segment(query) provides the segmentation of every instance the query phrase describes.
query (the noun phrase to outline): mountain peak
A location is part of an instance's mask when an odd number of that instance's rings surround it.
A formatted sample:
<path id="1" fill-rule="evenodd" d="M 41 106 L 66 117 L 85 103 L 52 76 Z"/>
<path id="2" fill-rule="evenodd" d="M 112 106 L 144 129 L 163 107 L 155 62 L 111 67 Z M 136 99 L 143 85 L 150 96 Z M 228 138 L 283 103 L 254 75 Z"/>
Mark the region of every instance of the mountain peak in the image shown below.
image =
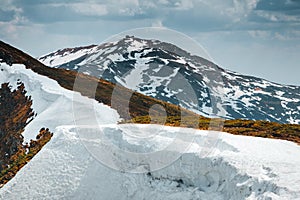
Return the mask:
<path id="1" fill-rule="evenodd" d="M 83 46 L 71 48 L 66 48 L 58 50 L 52 53 L 48 54 L 44 56 L 41 56 L 40 59 L 44 59 L 48 56 L 63 56 L 67 54 L 74 53 L 78 52 L 78 51 L 86 49 L 90 49 L 95 47 L 98 45 L 89 45 L 87 46 Z"/>
<path id="2" fill-rule="evenodd" d="M 50 54 L 39 59 L 43 63 L 52 67 L 79 71 L 89 75 L 104 79 L 111 82 L 120 84 L 123 86 L 152 97 L 186 108 L 208 117 L 236 118 L 273 121 L 283 123 L 300 123 L 300 114 L 299 110 L 300 98 L 300 87 L 294 86 L 286 86 L 270 82 L 256 77 L 246 76 L 233 72 L 225 70 L 212 62 L 199 56 L 195 56 L 173 44 L 151 39 L 144 39 L 129 35 L 117 41 L 109 42 L 88 48 L 74 48 L 78 51 L 71 49 L 60 50 L 64 54 Z M 190 99 L 191 93 L 187 94 L 186 88 L 182 85 L 178 84 L 179 77 L 187 83 L 192 88 L 193 92 L 196 96 L 196 101 Z M 183 96 L 188 99 L 180 103 L 177 96 Z"/>

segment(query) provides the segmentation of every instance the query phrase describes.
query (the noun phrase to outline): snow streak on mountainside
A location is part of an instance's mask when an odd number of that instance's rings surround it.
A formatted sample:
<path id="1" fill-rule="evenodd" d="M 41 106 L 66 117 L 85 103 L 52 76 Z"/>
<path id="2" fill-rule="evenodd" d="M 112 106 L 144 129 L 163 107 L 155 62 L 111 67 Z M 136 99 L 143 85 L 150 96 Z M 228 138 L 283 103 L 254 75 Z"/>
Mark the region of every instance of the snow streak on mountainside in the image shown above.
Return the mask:
<path id="1" fill-rule="evenodd" d="M 64 49 L 39 58 L 44 64 L 52 67 L 63 68 L 80 71 L 94 76 L 101 77 L 109 81 L 114 82 L 152 97 L 175 104 L 179 104 L 184 107 L 205 116 L 220 116 L 228 118 L 238 118 L 260 120 L 266 120 L 284 123 L 300 123 L 300 86 L 287 86 L 274 83 L 258 78 L 243 75 L 222 69 L 213 63 L 200 57 L 192 55 L 172 44 L 161 42 L 157 40 L 146 40 L 133 37 L 127 37 L 119 41 L 103 44 L 98 46 L 94 45 L 86 47 Z M 183 78 L 191 85 L 197 97 L 198 102 L 194 102 L 186 91 L 184 86 L 177 81 Z M 183 101 L 179 101 L 177 96 L 183 96 L 187 98 Z M 216 93 L 221 99 L 212 100 Z M 217 101 L 218 105 L 212 105 Z"/>

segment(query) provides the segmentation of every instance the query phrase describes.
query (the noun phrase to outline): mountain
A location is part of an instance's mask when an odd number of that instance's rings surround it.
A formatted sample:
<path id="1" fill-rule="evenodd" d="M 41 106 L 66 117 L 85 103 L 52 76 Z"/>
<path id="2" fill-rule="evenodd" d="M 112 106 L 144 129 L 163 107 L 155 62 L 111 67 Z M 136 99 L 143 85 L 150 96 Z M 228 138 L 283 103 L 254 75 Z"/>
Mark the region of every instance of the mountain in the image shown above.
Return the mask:
<path id="1" fill-rule="evenodd" d="M 155 40 L 150 40 L 142 39 L 131 36 L 127 36 L 119 41 L 96 45 L 82 47 L 62 49 L 39 58 L 45 65 L 56 68 L 60 68 L 77 71 L 116 83 L 141 93 L 173 104 L 178 105 L 204 116 L 211 117 L 223 117 L 229 119 L 239 119 L 266 120 L 276 122 L 298 124 L 300 123 L 300 86 L 295 86 L 281 85 L 259 78 L 249 76 L 245 76 L 238 73 L 223 69 L 210 61 L 196 55 L 192 55 L 186 51 L 172 44 Z"/>
<path id="2" fill-rule="evenodd" d="M 300 144 L 300 126 L 296 124 L 281 124 L 274 122 L 272 123 L 264 121 L 242 120 L 227 120 L 215 118 L 209 118 L 198 115 L 181 107 L 162 101 L 156 99 L 131 90 L 125 87 L 111 83 L 111 82 L 71 70 L 67 70 L 63 68 L 52 68 L 48 67 L 21 51 L 0 41 L 0 57 L 8 64 L 14 63 L 23 64 L 28 68 L 39 74 L 50 78 L 57 81 L 60 86 L 66 89 L 76 91 L 85 96 L 93 98 L 99 102 L 104 104 L 110 106 L 118 112 L 120 116 L 125 122 L 144 123 L 156 123 L 164 125 L 197 128 L 206 130 L 225 131 L 233 134 L 273 138 L 282 139 L 292 141 Z"/>
<path id="3" fill-rule="evenodd" d="M 209 125 L 214 119 L 205 118 L 179 107 L 138 93 L 115 84 L 70 70 L 47 67 L 23 52 L 0 41 L 0 78 L 1 88 L 0 92 L 1 124 L 5 120 L 7 127 L 15 127 L 16 129 L 1 129 L 13 142 L 7 146 L 1 146 L 0 153 L 4 147 L 14 147 L 14 140 L 18 143 L 31 141 L 29 147 L 20 148 L 23 155 L 36 155 L 30 161 L 21 159 L 23 166 L 15 176 L 0 189 L 0 199 L 140 199 L 209 199 L 221 200 L 226 199 L 300 199 L 299 181 L 300 149 L 294 142 L 263 138 L 239 136 L 213 130 L 199 130 L 181 127 L 175 127 L 152 124 L 129 124 L 124 122 L 128 116 L 121 105 L 128 103 L 128 96 L 132 94 L 129 104 L 129 115 L 135 120 L 142 120 L 146 118 L 160 116 L 159 109 L 151 109 L 153 104 L 165 107 L 167 118 L 166 123 L 183 122 L 181 114 L 190 116 L 191 123 L 188 127 L 196 128 Z M 285 125 L 267 122 L 238 120 L 227 120 L 223 126 L 236 131 L 260 131 L 262 125 L 273 133 L 279 128 L 284 134 L 291 130 L 299 137 L 299 125 Z M 39 140 L 45 136 L 48 142 L 42 141 L 42 148 L 33 139 Z M 91 85 L 96 85 L 96 90 L 91 90 Z M 31 150 L 37 146 L 39 153 Z M 80 84 L 75 87 L 77 78 Z M 114 92 L 120 92 L 115 97 Z M 274 131 L 268 127 L 275 127 Z M 264 134 L 269 133 L 263 129 Z M 203 124 L 194 123 L 199 121 Z"/>

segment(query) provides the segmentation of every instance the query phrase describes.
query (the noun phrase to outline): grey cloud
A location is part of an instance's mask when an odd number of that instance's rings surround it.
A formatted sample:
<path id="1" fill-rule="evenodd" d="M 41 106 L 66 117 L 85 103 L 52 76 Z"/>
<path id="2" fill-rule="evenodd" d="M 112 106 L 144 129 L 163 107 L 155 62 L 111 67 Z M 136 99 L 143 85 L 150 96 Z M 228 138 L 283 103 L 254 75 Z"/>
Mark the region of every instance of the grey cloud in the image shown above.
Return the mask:
<path id="1" fill-rule="evenodd" d="M 35 23 L 48 23 L 60 21 L 74 21 L 79 20 L 82 18 L 81 17 L 77 15 L 65 6 L 58 6 L 52 7 L 54 6 L 37 5 L 39 6 L 25 6 L 23 7 L 24 11 L 24 14 L 26 18 Z"/>
<path id="2" fill-rule="evenodd" d="M 257 5 L 256 10 L 274 11 L 281 11 L 279 12 L 286 11 L 298 11 L 298 14 L 300 14 L 300 2 L 296 0 L 260 0 Z"/>
<path id="3" fill-rule="evenodd" d="M 11 10 L 7 11 L 3 10 L 0 10 L 0 22 L 8 22 L 13 20 L 14 18 L 15 12 Z"/>
<path id="4" fill-rule="evenodd" d="M 48 1 L 42 0 L 25 0 L 27 1 L 21 0 L 14 0 L 13 3 L 15 5 L 20 7 L 29 6 L 41 5 L 54 4 L 59 4 L 63 3 L 68 4 L 68 3 L 85 2 L 82 0 L 46 0 Z"/>
<path id="5" fill-rule="evenodd" d="M 257 5 L 255 11 L 254 9 L 254 13 L 259 15 L 265 18 L 269 21 L 284 21 L 291 22 L 296 21 L 300 22 L 300 1 L 292 0 L 261 0 Z"/>
<path id="6" fill-rule="evenodd" d="M 169 27 L 177 29 L 184 31 L 210 31 L 223 30 L 228 28 L 226 27 L 231 25 L 231 20 L 225 17 L 224 18 L 220 17 L 222 16 L 214 15 L 214 13 L 199 13 L 188 10 L 186 11 L 175 11 L 177 10 L 170 12 L 168 15 L 163 18 L 163 24 Z"/>
<path id="7" fill-rule="evenodd" d="M 67 0 L 63 1 L 54 0 L 46 1 L 39 0 L 35 1 L 31 0 L 25 2 L 20 0 L 15 0 L 14 4 L 19 7 L 23 10 L 23 16 L 34 23 L 51 23 L 69 21 L 111 20 L 120 21 L 129 20 L 133 20 L 149 18 L 153 17 L 154 12 L 151 11 L 147 6 L 147 4 L 141 4 L 142 7 L 136 6 L 132 4 L 123 5 L 119 2 L 104 1 L 100 1 L 86 2 L 82 0 L 70 1 Z M 103 10 L 100 10 L 97 14 L 96 6 L 103 6 Z"/>
<path id="8" fill-rule="evenodd" d="M 274 35 L 278 34 L 283 35 L 288 38 L 291 37 L 296 37 L 293 35 L 291 35 L 289 30 L 300 30 L 300 2 L 291 0 L 260 0 L 257 4 L 255 9 L 250 13 L 247 19 L 247 24 L 256 24 L 256 29 L 252 30 L 267 30 L 272 31 Z"/>
<path id="9" fill-rule="evenodd" d="M 159 0 L 155 2 L 139 0 L 102 0 L 98 1 L 70 0 L 29 0 L 25 1 L 21 0 L 13 0 L 14 6 L 22 9 L 22 16 L 27 19 L 29 23 L 35 23 L 48 25 L 52 23 L 59 24 L 66 22 L 82 23 L 107 21 L 107 24 L 112 23 L 110 30 L 117 22 L 121 22 L 129 27 L 131 23 L 139 21 L 141 26 L 145 26 L 152 23 L 143 24 L 144 21 L 161 21 L 163 26 L 186 32 L 232 31 L 255 30 L 260 30 L 281 31 L 292 27 L 297 31 L 299 28 L 299 13 L 300 1 L 290 0 L 244 0 L 246 1 L 218 0 L 203 1 L 195 0 Z M 102 10 L 94 10 L 89 13 L 89 7 L 85 6 L 92 5 L 104 6 Z M 0 13 L 1 20 L 12 21 L 12 13 L 8 15 Z M 58 31 L 64 32 L 65 27 L 59 25 Z"/>

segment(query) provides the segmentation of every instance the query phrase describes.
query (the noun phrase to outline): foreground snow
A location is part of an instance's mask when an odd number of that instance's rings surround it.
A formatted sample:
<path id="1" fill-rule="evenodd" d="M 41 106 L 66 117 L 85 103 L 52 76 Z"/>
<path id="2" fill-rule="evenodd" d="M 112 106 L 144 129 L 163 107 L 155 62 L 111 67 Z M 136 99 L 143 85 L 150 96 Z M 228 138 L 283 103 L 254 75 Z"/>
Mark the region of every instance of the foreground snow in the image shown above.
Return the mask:
<path id="1" fill-rule="evenodd" d="M 82 139 L 76 133 L 77 128 L 70 126 L 62 126 L 56 128 L 54 137 L 31 162 L 20 171 L 15 178 L 2 188 L 0 192 L 0 198 L 5 199 L 118 199 L 220 199 L 274 199 L 295 199 L 300 198 L 300 174 L 299 170 L 300 162 L 300 148 L 293 143 L 282 141 L 248 137 L 237 136 L 221 133 L 219 141 L 212 154 L 206 157 L 198 156 L 201 149 L 201 143 L 207 136 L 207 131 L 197 131 L 195 141 L 186 153 L 183 153 L 181 157 L 169 166 L 160 170 L 149 173 L 138 174 L 121 172 L 107 167 L 92 156 L 82 143 Z M 165 132 L 155 139 L 153 137 L 151 142 L 143 140 L 133 140 L 124 135 L 108 138 L 112 142 L 125 150 L 140 151 L 152 151 L 157 148 L 161 148 L 162 142 L 168 142 L 168 135 L 180 130 L 180 134 L 186 134 L 186 138 L 195 132 L 189 129 L 182 129 L 152 125 L 151 130 L 156 129 Z M 105 127 L 119 135 L 121 128 L 132 125 L 110 125 Z M 145 132 L 149 131 L 149 125 L 139 125 Z M 100 131 L 96 128 L 89 128 L 89 131 Z M 146 167 L 152 163 L 140 163 Z M 115 155 L 116 162 L 121 158 Z M 114 137 L 119 139 L 114 141 Z"/>
<path id="2" fill-rule="evenodd" d="M 0 62 L 0 84 L 8 82 L 12 89 L 17 88 L 17 83 L 20 81 L 24 83 L 27 95 L 32 97 L 33 103 L 32 108 L 37 115 L 31 123 L 27 125 L 23 134 L 27 142 L 34 138 L 42 127 L 46 127 L 50 129 L 50 131 L 54 131 L 56 127 L 63 125 L 74 125 L 75 123 L 73 110 L 76 108 L 76 114 L 82 118 L 78 122 L 84 125 L 94 124 L 94 121 L 90 121 L 92 117 L 100 120 L 104 123 L 115 123 L 119 120 L 119 116 L 116 111 L 111 109 L 107 106 L 100 104 L 96 101 L 82 96 L 78 93 L 62 88 L 56 81 L 44 76 L 38 74 L 29 69 L 26 69 L 24 65 L 14 64 L 12 67 Z M 107 114 L 111 117 L 102 117 Z"/>
<path id="3" fill-rule="evenodd" d="M 300 147 L 293 143 L 285 141 L 231 135 L 226 133 L 216 133 L 191 129 L 167 127 L 156 125 L 116 125 L 119 118 L 117 112 L 109 107 L 70 91 L 63 89 L 53 80 L 36 74 L 20 65 L 8 66 L 1 63 L 0 82 L 8 82 L 15 87 L 16 82 L 21 80 L 32 97 L 34 111 L 38 113 L 36 117 L 27 127 L 24 133 L 26 140 L 32 139 L 41 127 L 48 127 L 54 132 L 54 136 L 46 146 L 7 184 L 0 191 L 0 199 L 136 199 L 168 199 L 172 200 L 199 199 L 290 199 L 300 199 Z M 129 157 L 125 158 L 114 152 L 112 146 L 124 152 L 130 152 L 141 154 L 161 151 L 163 157 L 165 149 L 177 138 L 179 146 L 168 150 L 182 156 L 165 167 L 152 172 L 153 163 L 144 160 L 139 163 L 132 163 Z M 211 134 L 216 134 L 216 144 L 209 149 L 208 154 L 203 154 L 206 140 Z M 107 150 L 109 157 L 105 159 L 96 151 L 109 143 Z M 134 171 L 142 166 L 146 173 L 126 173 L 127 169 Z M 80 118 L 74 123 L 73 107 Z M 93 126 L 96 124 L 91 119 L 96 116 L 99 126 Z M 179 148 L 187 142 L 188 149 Z M 90 105 L 97 109 L 92 111 Z M 114 165 L 114 170 L 108 166 Z M 115 170 L 122 169 L 123 165 L 125 170 Z"/>

